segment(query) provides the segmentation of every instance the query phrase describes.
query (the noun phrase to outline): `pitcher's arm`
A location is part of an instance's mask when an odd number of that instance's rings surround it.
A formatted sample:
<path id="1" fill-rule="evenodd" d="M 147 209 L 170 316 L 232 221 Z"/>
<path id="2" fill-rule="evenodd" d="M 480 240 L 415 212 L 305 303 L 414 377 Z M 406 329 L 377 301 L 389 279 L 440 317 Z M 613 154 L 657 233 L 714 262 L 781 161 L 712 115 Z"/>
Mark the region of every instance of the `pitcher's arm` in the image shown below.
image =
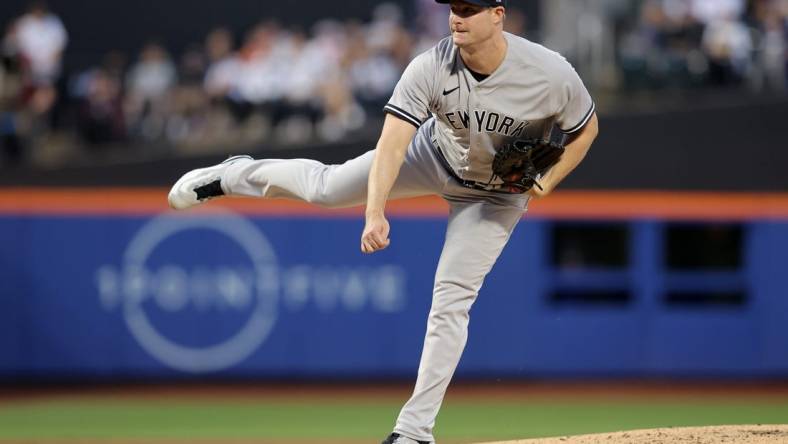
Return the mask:
<path id="1" fill-rule="evenodd" d="M 388 114 L 385 120 L 382 132 L 376 147 L 374 159 L 369 176 L 366 211 L 366 223 L 361 239 L 361 250 L 365 253 L 371 253 L 385 248 L 390 244 L 389 235 L 389 225 L 385 217 L 385 207 L 387 199 L 402 166 L 407 149 L 415 134 L 416 128 L 411 124 L 395 116 Z"/>

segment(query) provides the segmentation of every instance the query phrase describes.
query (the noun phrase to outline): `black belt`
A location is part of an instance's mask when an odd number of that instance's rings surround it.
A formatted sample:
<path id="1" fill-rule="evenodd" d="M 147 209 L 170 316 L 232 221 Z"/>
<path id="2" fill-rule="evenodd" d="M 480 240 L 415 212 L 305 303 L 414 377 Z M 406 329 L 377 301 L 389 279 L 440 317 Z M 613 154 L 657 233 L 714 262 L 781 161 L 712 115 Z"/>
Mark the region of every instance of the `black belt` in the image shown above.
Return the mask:
<path id="1" fill-rule="evenodd" d="M 503 189 L 497 188 L 492 188 L 500 185 L 493 185 L 465 179 L 459 177 L 449 163 L 436 140 L 431 141 L 442 166 L 450 176 L 462 186 L 468 188 L 477 190 L 507 194 L 521 194 L 519 193 L 513 193 Z"/>

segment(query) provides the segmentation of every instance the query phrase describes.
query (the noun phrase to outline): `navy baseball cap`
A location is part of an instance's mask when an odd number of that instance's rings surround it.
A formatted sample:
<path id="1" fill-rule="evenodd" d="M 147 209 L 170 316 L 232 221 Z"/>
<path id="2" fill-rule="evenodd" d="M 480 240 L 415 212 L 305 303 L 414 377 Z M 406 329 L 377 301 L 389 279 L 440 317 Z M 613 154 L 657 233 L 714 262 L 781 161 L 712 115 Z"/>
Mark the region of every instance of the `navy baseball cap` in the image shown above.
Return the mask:
<path id="1" fill-rule="evenodd" d="M 499 6 L 506 7 L 507 0 L 461 0 L 467 3 L 479 6 L 490 7 L 497 7 Z M 436 0 L 437 3 L 447 4 L 451 2 L 451 0 Z"/>

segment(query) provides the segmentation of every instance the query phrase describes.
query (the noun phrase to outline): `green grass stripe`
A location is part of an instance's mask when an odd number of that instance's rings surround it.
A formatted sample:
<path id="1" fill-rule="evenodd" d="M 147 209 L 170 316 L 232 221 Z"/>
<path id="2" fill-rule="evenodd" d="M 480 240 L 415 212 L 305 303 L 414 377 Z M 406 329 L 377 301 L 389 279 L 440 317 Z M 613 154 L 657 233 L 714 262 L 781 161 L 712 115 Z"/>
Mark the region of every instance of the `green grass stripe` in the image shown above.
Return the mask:
<path id="1" fill-rule="evenodd" d="M 379 439 L 390 430 L 400 407 L 398 402 L 376 402 L 362 401 L 332 402 L 316 399 L 312 402 L 212 402 L 203 400 L 185 401 L 118 401 L 78 399 L 80 400 L 32 401 L 0 406 L 0 439 L 91 438 L 320 438 Z M 788 423 L 788 402 L 767 401 L 762 403 L 749 399 L 741 402 L 733 401 L 635 403 L 626 401 L 601 403 L 595 402 L 450 402 L 445 405 L 439 418 L 436 436 L 448 439 L 489 440 L 565 435 L 672 426 L 697 426 L 723 424 Z"/>

